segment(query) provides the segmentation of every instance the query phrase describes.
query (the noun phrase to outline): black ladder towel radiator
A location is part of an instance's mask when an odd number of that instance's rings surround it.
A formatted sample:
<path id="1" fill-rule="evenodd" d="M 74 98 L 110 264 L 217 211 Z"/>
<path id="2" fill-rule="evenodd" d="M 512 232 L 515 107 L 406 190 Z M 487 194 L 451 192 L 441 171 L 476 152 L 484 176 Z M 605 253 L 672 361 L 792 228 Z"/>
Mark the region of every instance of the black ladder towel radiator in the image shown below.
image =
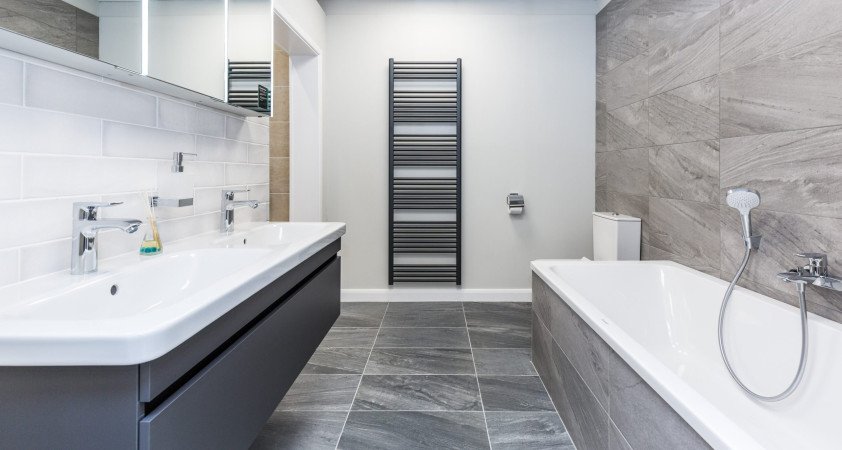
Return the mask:
<path id="1" fill-rule="evenodd" d="M 461 286 L 461 60 L 429 62 L 409 61 L 396 61 L 390 58 L 389 113 L 389 284 L 402 283 L 452 283 Z M 440 259 L 430 262 L 417 259 L 431 256 Z M 396 258 L 410 258 L 409 262 L 396 262 Z"/>

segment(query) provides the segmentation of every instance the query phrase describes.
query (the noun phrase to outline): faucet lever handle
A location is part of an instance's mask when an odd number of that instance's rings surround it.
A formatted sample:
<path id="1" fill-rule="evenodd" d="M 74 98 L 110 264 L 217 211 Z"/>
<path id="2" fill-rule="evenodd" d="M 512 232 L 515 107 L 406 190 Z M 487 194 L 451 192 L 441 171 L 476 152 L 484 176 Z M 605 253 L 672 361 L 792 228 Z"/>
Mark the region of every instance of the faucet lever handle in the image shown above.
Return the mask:
<path id="1" fill-rule="evenodd" d="M 225 189 L 227 190 L 223 190 L 223 198 L 227 200 L 233 200 L 236 193 L 250 192 L 250 189 Z"/>
<path id="2" fill-rule="evenodd" d="M 827 261 L 827 255 L 822 253 L 812 252 L 803 252 L 795 254 L 795 256 L 808 259 L 808 265 L 804 268 L 813 276 L 825 276 L 828 274 Z"/>
<path id="3" fill-rule="evenodd" d="M 74 210 L 78 212 L 79 220 L 96 220 L 96 213 L 99 207 L 110 207 L 123 204 L 123 202 L 74 202 L 73 204 Z"/>

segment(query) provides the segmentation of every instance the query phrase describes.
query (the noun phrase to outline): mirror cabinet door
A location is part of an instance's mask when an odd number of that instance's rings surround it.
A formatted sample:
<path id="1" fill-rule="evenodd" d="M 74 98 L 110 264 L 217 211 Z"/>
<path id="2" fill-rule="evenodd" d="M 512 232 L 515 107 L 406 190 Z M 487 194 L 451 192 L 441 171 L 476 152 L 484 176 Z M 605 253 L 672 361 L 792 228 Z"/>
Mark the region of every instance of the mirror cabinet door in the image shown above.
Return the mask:
<path id="1" fill-rule="evenodd" d="M 272 23 L 271 0 L 228 0 L 228 44 L 227 49 L 228 67 L 227 102 L 265 114 L 270 114 L 271 97 Z"/>

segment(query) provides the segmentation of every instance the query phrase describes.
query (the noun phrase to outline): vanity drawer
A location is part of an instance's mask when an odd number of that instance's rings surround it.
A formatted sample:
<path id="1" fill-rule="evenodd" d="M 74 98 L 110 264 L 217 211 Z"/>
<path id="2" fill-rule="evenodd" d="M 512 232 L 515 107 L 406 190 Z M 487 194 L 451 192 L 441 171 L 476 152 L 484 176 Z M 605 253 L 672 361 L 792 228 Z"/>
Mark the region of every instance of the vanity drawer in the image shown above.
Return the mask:
<path id="1" fill-rule="evenodd" d="M 183 449 L 187 448 L 218 449 L 248 448 L 251 443 L 339 315 L 339 300 L 340 262 L 338 256 L 322 268 L 313 277 L 150 413 L 140 421 L 139 442 L 140 449 Z"/>

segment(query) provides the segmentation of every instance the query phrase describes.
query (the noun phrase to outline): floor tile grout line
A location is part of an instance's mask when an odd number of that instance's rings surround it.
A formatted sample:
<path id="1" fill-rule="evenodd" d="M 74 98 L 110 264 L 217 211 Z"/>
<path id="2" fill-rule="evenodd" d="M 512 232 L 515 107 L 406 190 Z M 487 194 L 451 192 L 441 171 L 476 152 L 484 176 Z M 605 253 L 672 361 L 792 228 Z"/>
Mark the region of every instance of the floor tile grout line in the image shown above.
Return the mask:
<path id="1" fill-rule="evenodd" d="M 370 348 L 368 357 L 364 366 L 363 371 L 360 375 L 360 380 L 353 396 L 344 422 L 339 434 L 335 448 L 335 450 L 338 450 L 340 442 L 351 413 L 364 377 L 365 371 L 369 362 L 376 343 L 377 338 L 389 307 L 389 302 L 387 304 L 380 322 L 380 325 Z"/>
<path id="2" fill-rule="evenodd" d="M 477 384 L 479 398 L 485 426 L 487 438 L 490 450 L 493 448 L 491 442 L 490 434 L 486 412 L 482 396 L 480 383 L 479 382 L 479 376 L 473 351 L 473 347 L 470 336 L 470 332 L 467 320 L 467 314 L 464 306 L 464 302 L 462 302 L 462 310 L 465 321 L 465 325 L 469 343 L 474 370 L 475 380 Z"/>

